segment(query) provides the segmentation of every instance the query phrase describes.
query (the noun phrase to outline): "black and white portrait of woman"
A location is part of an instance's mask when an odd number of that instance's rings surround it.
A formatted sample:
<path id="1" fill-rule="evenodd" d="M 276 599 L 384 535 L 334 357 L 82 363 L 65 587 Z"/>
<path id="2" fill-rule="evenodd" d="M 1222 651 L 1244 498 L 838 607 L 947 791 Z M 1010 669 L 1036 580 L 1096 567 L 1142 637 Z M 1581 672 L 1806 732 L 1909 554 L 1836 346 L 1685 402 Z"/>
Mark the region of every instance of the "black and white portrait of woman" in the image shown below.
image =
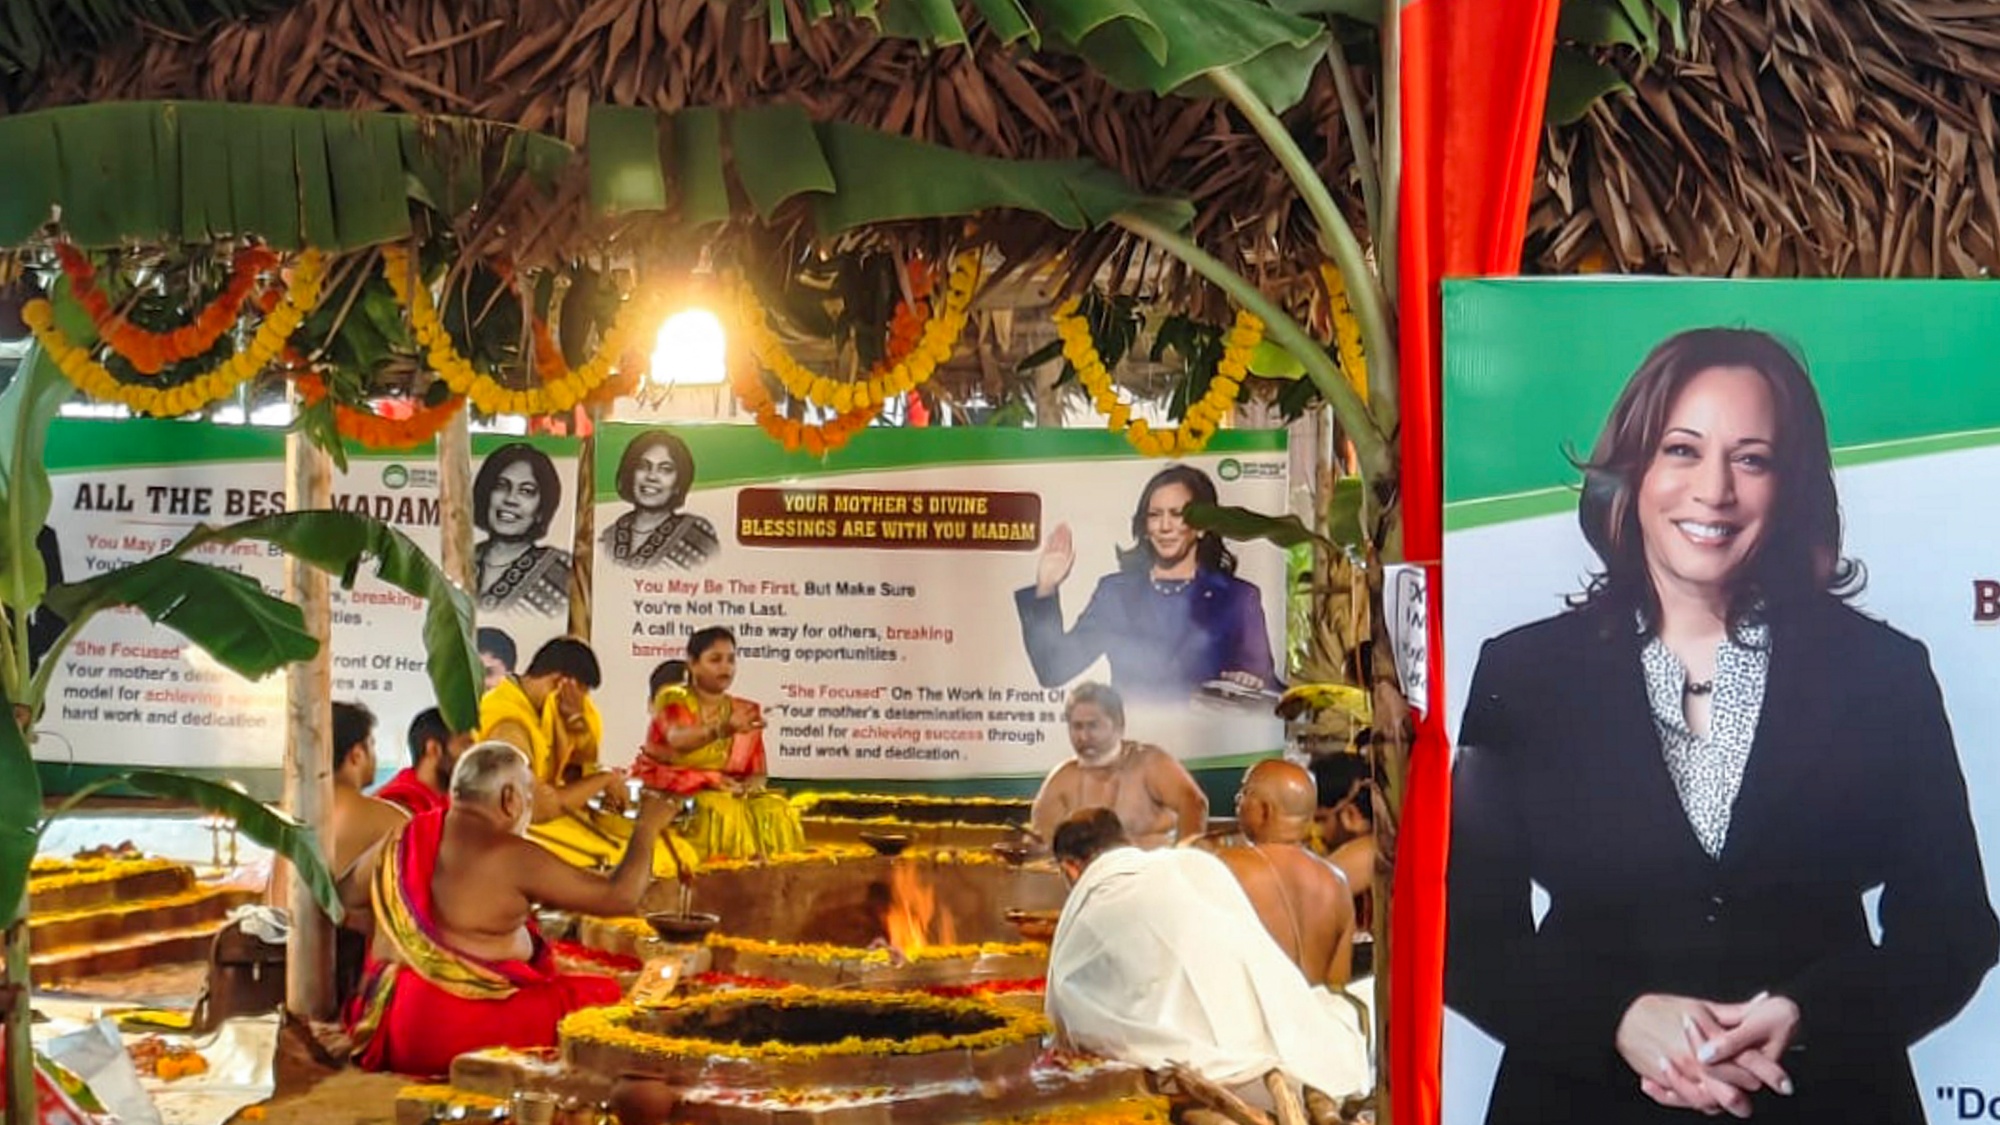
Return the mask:
<path id="1" fill-rule="evenodd" d="M 474 544 L 478 602 L 481 609 L 553 615 L 567 613 L 572 559 L 568 552 L 542 543 L 562 503 L 562 484 L 550 456 L 526 443 L 513 443 L 501 447 L 485 458 L 475 478 L 473 489 L 475 527 L 487 536 Z"/>
<path id="2" fill-rule="evenodd" d="M 694 569 L 710 561 L 720 545 L 715 530 L 706 518 L 681 510 L 694 481 L 695 466 L 685 441 L 666 429 L 654 429 L 636 436 L 622 453 L 616 474 L 616 491 L 631 507 L 613 520 L 599 538 L 601 557 L 618 566 L 637 569 L 656 568 Z"/>

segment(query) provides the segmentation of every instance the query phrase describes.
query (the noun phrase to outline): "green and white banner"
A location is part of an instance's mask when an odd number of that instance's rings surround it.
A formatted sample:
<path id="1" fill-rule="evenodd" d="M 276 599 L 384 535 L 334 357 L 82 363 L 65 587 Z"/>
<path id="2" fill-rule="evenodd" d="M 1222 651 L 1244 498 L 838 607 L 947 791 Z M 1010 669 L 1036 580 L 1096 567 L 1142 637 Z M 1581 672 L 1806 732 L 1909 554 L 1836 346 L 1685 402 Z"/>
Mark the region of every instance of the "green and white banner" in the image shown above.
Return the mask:
<path id="1" fill-rule="evenodd" d="M 1456 749 L 1443 1119 L 1446 1125 L 1540 1120 L 1665 1121 L 1663 1106 L 1694 1116 L 1723 1086 L 1756 1087 L 1733 1052 L 1747 1042 L 1785 1070 L 1793 1092 L 1748 1091 L 1752 1119 L 1946 1122 L 2000 1117 L 2000 986 L 1993 981 L 1993 901 L 2000 888 L 2000 390 L 2000 287 L 1986 282 L 1454 281 L 1445 293 L 1445 706 Z M 1725 1044 L 1704 1065 L 1698 1042 Z"/>
<path id="2" fill-rule="evenodd" d="M 1067 689 L 1086 679 L 1109 681 L 1127 697 L 1127 734 L 1210 766 L 1281 748 L 1284 731 L 1271 713 L 1285 658 L 1285 558 L 1277 548 L 1194 535 L 1178 514 L 1193 499 L 1282 512 L 1288 497 L 1283 433 L 1221 433 L 1206 454 L 1175 463 L 1142 458 L 1105 432 L 960 429 L 866 431 L 830 458 L 788 454 L 755 427 L 714 425 L 662 429 L 614 424 L 599 431 L 591 630 L 603 667 L 607 765 L 636 758 L 648 716 L 647 678 L 660 661 L 682 657 L 692 630 L 717 623 L 737 632 L 741 657 L 735 691 L 766 704 L 771 772 L 778 777 L 908 781 L 1036 778 L 1071 753 L 1061 712 Z M 50 766 L 170 766 L 273 777 L 282 759 L 283 677 L 248 684 L 134 611 L 100 615 L 60 659 L 36 756 Z M 283 509 L 283 435 L 275 431 L 173 422 L 63 420 L 52 430 L 49 456 L 56 498 L 44 547 L 62 577 L 74 579 L 153 556 L 193 528 Z M 567 630 L 578 469 L 576 440 L 475 437 L 475 558 L 481 638 L 499 631 L 521 671 L 540 643 Z M 353 590 L 333 592 L 334 696 L 375 710 L 381 771 L 398 769 L 408 720 L 432 702 L 423 664 L 420 604 L 363 573 Z M 436 556 L 441 520 L 434 455 L 351 452 L 334 503 L 390 521 Z M 282 589 L 283 558 L 247 544 L 206 558 Z"/>
<path id="3" fill-rule="evenodd" d="M 1282 512 L 1288 492 L 1283 433 L 1224 432 L 1205 454 L 1174 463 L 1140 457 L 1107 432 L 959 428 L 867 431 L 828 459 L 784 451 L 754 427 L 715 425 L 656 427 L 608 425 L 598 437 L 594 635 L 606 672 L 607 761 L 636 754 L 646 726 L 646 681 L 659 661 L 684 657 L 687 635 L 707 625 L 726 625 L 738 636 L 738 693 L 765 704 L 771 773 L 796 778 L 951 779 L 1039 776 L 1071 753 L 1061 712 L 1067 688 L 1082 680 L 1110 681 L 1127 699 L 1127 733 L 1195 762 L 1279 749 L 1284 732 L 1270 714 L 1284 651 L 1284 555 L 1273 546 L 1194 538 L 1177 516 L 1190 497 Z M 1151 580 L 1148 560 L 1186 550 L 1198 558 L 1192 579 Z M 1038 598 L 1038 571 L 1049 543 L 1067 544 L 1069 571 Z"/>
<path id="4" fill-rule="evenodd" d="M 284 678 L 276 675 L 251 683 L 219 667 L 177 634 L 131 610 L 100 614 L 76 637 L 54 671 L 35 756 L 44 762 L 108 766 L 170 766 L 237 772 L 276 771 L 282 762 Z M 47 445 L 54 497 L 44 547 L 53 580 L 75 580 L 159 555 L 199 523 L 222 524 L 284 510 L 284 434 L 274 430 L 165 421 L 59 419 Z M 499 560 L 483 572 L 481 619 L 515 633 L 523 658 L 567 626 L 566 600 L 547 613 L 523 594 L 558 569 L 566 598 L 577 443 L 570 439 L 516 439 L 480 434 L 474 444 L 476 471 L 495 461 L 505 470 L 481 474 L 492 530 L 475 533 L 478 550 Z M 353 589 L 332 591 L 333 697 L 363 702 L 376 712 L 379 763 L 387 773 L 404 764 L 404 731 L 416 712 L 433 705 L 422 649 L 422 603 L 363 570 Z M 347 471 L 334 477 L 334 507 L 373 515 L 408 535 L 435 558 L 441 523 L 435 458 L 427 453 L 383 455 L 350 449 Z M 260 544 L 240 544 L 194 557 L 253 577 L 275 593 L 283 589 L 283 557 Z"/>

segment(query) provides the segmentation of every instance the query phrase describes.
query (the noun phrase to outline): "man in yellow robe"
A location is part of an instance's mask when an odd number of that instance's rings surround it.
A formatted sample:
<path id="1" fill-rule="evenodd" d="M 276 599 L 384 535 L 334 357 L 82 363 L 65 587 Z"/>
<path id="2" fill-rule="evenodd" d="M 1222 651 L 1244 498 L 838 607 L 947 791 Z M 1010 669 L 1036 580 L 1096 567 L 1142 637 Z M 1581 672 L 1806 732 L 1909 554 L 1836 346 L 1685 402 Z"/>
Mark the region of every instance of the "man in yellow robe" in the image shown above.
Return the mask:
<path id="1" fill-rule="evenodd" d="M 604 769 L 598 759 L 603 723 L 589 693 L 601 684 L 601 668 L 590 646 L 577 638 L 560 637 L 543 644 L 520 675 L 504 679 L 482 696 L 477 740 L 505 741 L 526 753 L 538 783 L 529 837 L 578 867 L 614 865 L 632 837 L 632 822 L 612 809 L 622 798 L 623 771 Z M 686 842 L 669 831 L 655 844 L 654 871 L 661 875 L 684 875 L 698 863 L 698 856 Z M 592 809 L 590 801 L 601 795 L 604 808 Z"/>

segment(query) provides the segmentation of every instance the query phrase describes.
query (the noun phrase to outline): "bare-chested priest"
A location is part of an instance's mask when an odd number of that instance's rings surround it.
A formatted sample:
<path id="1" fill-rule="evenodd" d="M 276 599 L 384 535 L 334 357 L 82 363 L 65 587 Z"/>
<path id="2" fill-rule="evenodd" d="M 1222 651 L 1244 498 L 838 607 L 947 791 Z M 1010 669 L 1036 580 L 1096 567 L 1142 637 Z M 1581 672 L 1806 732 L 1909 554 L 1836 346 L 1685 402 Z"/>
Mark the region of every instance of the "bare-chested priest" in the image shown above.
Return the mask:
<path id="1" fill-rule="evenodd" d="M 1075 757 L 1057 767 L 1047 776 L 1031 810 L 1032 829 L 1042 841 L 1052 840 L 1055 828 L 1076 811 L 1089 808 L 1110 808 L 1117 814 L 1129 839 L 1140 848 L 1156 848 L 1199 836 L 1205 831 L 1208 803 L 1196 782 L 1175 758 L 1159 747 L 1124 739 L 1125 712 L 1122 697 L 1110 685 L 1084 682 L 1071 691 L 1064 713 Z"/>
<path id="2" fill-rule="evenodd" d="M 464 753 L 452 774 L 450 806 L 417 816 L 389 837 L 368 859 L 376 934 L 365 984 L 348 1017 L 362 1067 L 420 1075 L 444 1074 L 460 1053 L 491 1047 L 554 1047 L 559 1020 L 577 1008 L 618 1002 L 621 989 L 610 977 L 560 974 L 548 946 L 530 921 L 537 905 L 608 917 L 635 913 L 652 878 L 647 850 L 629 849 L 609 877 L 578 869 L 525 838 L 538 785 L 525 754 L 510 744 L 489 740 Z M 650 796 L 641 802 L 635 831 L 644 839 L 664 830 L 678 803 Z"/>
<path id="3" fill-rule="evenodd" d="M 1266 930 L 1313 985 L 1344 986 L 1350 974 L 1355 915 L 1351 892 L 1339 870 L 1307 848 L 1316 806 L 1316 785 L 1307 770 L 1290 762 L 1275 759 L 1258 762 L 1247 771 L 1237 797 L 1237 816 L 1248 845 L 1223 849 L 1219 854 L 1243 887 Z"/>

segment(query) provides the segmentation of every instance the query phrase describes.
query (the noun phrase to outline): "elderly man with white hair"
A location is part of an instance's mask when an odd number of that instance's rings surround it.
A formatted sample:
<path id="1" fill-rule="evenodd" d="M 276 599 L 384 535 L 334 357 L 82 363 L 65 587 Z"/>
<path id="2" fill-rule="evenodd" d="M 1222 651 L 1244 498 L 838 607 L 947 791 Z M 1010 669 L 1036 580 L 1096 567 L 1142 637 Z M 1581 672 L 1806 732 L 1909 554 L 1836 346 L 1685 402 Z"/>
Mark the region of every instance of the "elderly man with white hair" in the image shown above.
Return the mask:
<path id="1" fill-rule="evenodd" d="M 619 1001 L 619 988 L 610 978 L 560 974 L 531 917 L 538 905 L 600 916 L 636 913 L 652 877 L 647 849 L 630 849 L 608 876 L 577 869 L 524 837 L 533 816 L 536 784 L 526 755 L 508 743 L 488 741 L 466 750 L 452 773 L 450 807 L 419 815 L 384 841 L 369 863 L 375 939 L 363 988 L 348 1012 L 357 1063 L 366 1068 L 422 1075 L 445 1074 L 458 1054 L 491 1047 L 553 1047 L 559 1021 L 572 1010 Z M 639 809 L 636 839 L 653 840 L 675 812 L 672 802 L 649 798 Z"/>

